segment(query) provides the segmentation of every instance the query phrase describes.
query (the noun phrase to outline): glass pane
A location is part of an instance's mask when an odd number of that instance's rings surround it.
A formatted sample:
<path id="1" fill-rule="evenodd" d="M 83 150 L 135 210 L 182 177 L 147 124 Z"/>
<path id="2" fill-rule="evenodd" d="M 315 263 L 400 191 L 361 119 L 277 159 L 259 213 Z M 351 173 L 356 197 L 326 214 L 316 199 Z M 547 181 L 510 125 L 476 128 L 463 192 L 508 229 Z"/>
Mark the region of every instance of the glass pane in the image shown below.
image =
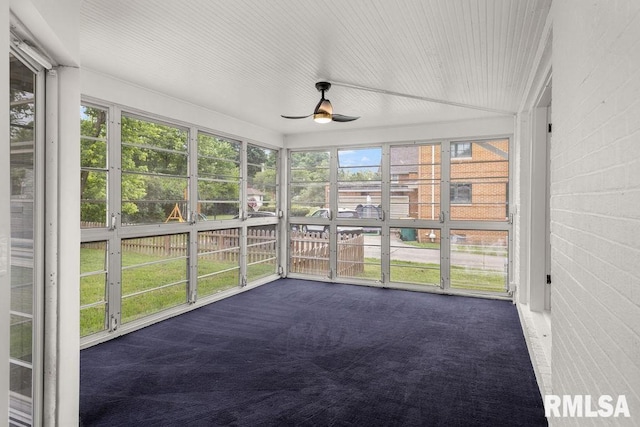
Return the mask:
<path id="1" fill-rule="evenodd" d="M 142 172 L 154 175 L 187 176 L 187 163 L 188 161 L 186 153 L 165 149 L 160 150 L 154 147 L 148 147 L 137 145 L 126 145 L 122 143 L 123 171 L 130 172 Z"/>
<path id="2" fill-rule="evenodd" d="M 9 317 L 11 318 L 10 331 L 10 356 L 12 359 L 16 359 L 27 362 L 32 362 L 32 320 L 31 316 L 27 317 L 13 314 Z"/>
<path id="3" fill-rule="evenodd" d="M 290 196 L 289 217 L 303 217 L 309 215 L 319 208 L 328 208 L 329 198 L 329 167 L 330 155 L 328 151 L 311 151 L 307 152 L 292 152 L 290 156 L 290 177 L 289 190 Z"/>
<path id="4" fill-rule="evenodd" d="M 214 294 L 221 291 L 239 286 L 240 270 L 239 266 L 240 258 L 240 236 L 239 229 L 227 229 L 223 230 L 198 232 L 198 270 L 197 274 L 198 278 L 198 297 L 202 297 Z"/>
<path id="5" fill-rule="evenodd" d="M 337 251 L 338 267 L 337 276 L 376 280 L 381 280 L 381 263 L 380 228 L 371 228 L 371 235 L 362 233 L 362 229 L 358 230 L 338 225 L 337 244 Z"/>
<path id="6" fill-rule="evenodd" d="M 122 257 L 122 324 L 156 312 L 185 303 L 187 294 L 188 248 L 188 234 L 176 234 L 123 240 L 121 245 Z"/>
<path id="7" fill-rule="evenodd" d="M 451 253 L 450 257 L 451 263 L 450 278 L 451 288 L 471 290 L 497 292 L 505 292 L 508 288 L 508 231 L 467 230 L 450 230 Z"/>
<path id="8" fill-rule="evenodd" d="M 29 315 L 33 314 L 33 270 L 32 266 L 26 265 L 22 266 L 18 265 L 20 260 L 20 255 L 19 250 L 22 249 L 18 246 L 16 241 L 12 241 L 12 254 L 11 277 L 11 311 Z M 21 254 L 24 256 L 32 256 L 32 252 L 29 247 L 27 254 Z"/>
<path id="9" fill-rule="evenodd" d="M 108 111 L 97 107 L 81 106 L 80 111 L 81 145 L 81 228 L 103 228 L 107 226 L 107 164 L 108 154 L 107 135 Z"/>
<path id="10" fill-rule="evenodd" d="M 231 219 L 238 216 L 240 203 L 239 204 L 240 184 L 238 180 L 228 182 L 224 182 L 217 180 L 210 180 L 200 179 L 198 182 L 198 219 L 202 221 L 209 220 L 220 220 Z"/>
<path id="11" fill-rule="evenodd" d="M 187 131 L 174 127 L 130 117 L 122 116 L 122 181 L 121 185 L 122 197 L 122 225 L 157 223 L 169 221 L 185 222 L 187 216 L 187 174 L 188 156 Z"/>
<path id="12" fill-rule="evenodd" d="M 32 397 L 32 383 L 31 368 L 12 363 L 10 365 L 10 390 L 23 396 L 28 397 Z M 16 409 L 24 411 L 24 408 L 16 408 Z M 13 404 L 13 399 L 9 401 Z M 21 401 L 24 403 L 27 401 Z"/>
<path id="13" fill-rule="evenodd" d="M 170 221 L 183 222 L 187 221 L 187 203 L 186 196 L 188 179 L 174 178 L 158 176 L 139 175 L 122 173 L 122 225 L 128 225 L 158 223 L 162 223 Z"/>
<path id="14" fill-rule="evenodd" d="M 81 168 L 89 168 L 106 169 L 107 155 L 107 145 L 106 138 L 97 138 L 81 137 Z M 82 123 L 81 124 L 81 128 L 83 128 Z"/>
<path id="15" fill-rule="evenodd" d="M 395 282 L 400 282 L 424 285 L 440 286 L 441 279 L 440 266 L 440 230 L 436 229 L 412 228 L 391 228 L 390 257 L 390 281 Z"/>
<path id="16" fill-rule="evenodd" d="M 198 172 L 200 176 L 204 176 L 217 178 L 238 179 L 240 175 L 241 143 L 239 142 L 200 132 L 198 135 Z"/>
<path id="17" fill-rule="evenodd" d="M 230 140 L 220 137 L 203 133 L 198 133 L 198 173 L 200 178 L 198 182 L 198 204 L 197 209 L 199 221 L 232 219 L 239 214 L 240 201 L 241 161 L 241 142 Z"/>
<path id="18" fill-rule="evenodd" d="M 248 227 L 247 232 L 247 281 L 250 282 L 277 273 L 278 266 L 277 259 L 277 252 L 278 248 L 277 244 L 276 225 L 264 225 L 266 226 Z"/>
<path id="19" fill-rule="evenodd" d="M 88 170 L 83 170 L 81 173 L 81 228 L 103 228 L 107 226 L 107 172 Z"/>
<path id="20" fill-rule="evenodd" d="M 392 146 L 390 152 L 390 203 L 391 211 L 389 216 L 393 219 L 415 219 L 438 220 L 440 215 L 441 148 L 439 144 L 424 144 L 420 145 Z"/>
<path id="21" fill-rule="evenodd" d="M 338 150 L 338 207 L 344 209 L 373 209 L 380 208 L 381 202 L 381 148 L 364 148 L 366 149 L 342 150 Z"/>
<path id="22" fill-rule="evenodd" d="M 161 153 L 181 152 L 186 154 L 188 150 L 188 131 L 176 127 L 132 117 L 122 115 L 121 132 L 121 136 L 122 144 L 128 147 L 131 146 L 145 147 L 149 149 L 156 149 L 155 159 L 150 159 L 139 156 L 141 153 L 131 149 L 131 156 L 125 156 L 123 155 L 123 170 L 132 170 L 130 161 L 136 162 L 141 161 L 148 161 L 153 165 L 164 165 L 166 164 Z M 127 158 L 127 165 L 124 161 Z"/>
<path id="23" fill-rule="evenodd" d="M 97 332 L 102 331 L 106 329 L 107 285 L 107 242 L 93 242 L 81 244 L 80 253 L 80 322 L 81 336 L 85 336 Z"/>
<path id="24" fill-rule="evenodd" d="M 330 252 L 329 237 L 327 233 L 307 233 L 303 231 L 299 231 L 297 226 L 292 226 L 289 235 L 289 246 L 290 244 L 289 255 L 290 258 L 289 265 L 290 272 L 295 273 L 328 277 L 330 267 L 329 260 Z"/>
<path id="25" fill-rule="evenodd" d="M 276 192 L 277 174 L 277 151 L 255 146 L 249 144 L 247 148 L 247 169 L 248 173 L 247 204 L 247 209 L 250 216 L 258 216 L 257 212 L 275 212 L 277 207 L 277 196 Z"/>
<path id="26" fill-rule="evenodd" d="M 32 396 L 33 327 L 33 306 L 36 278 L 34 243 L 34 214 L 41 208 L 36 205 L 36 190 L 37 174 L 35 166 L 36 130 L 36 109 L 35 74 L 10 53 L 10 80 L 9 105 L 10 133 L 9 137 L 10 151 L 10 216 L 9 220 L 11 227 L 10 252 L 11 275 L 10 328 L 10 391 L 26 396 L 25 404 Z M 12 410 L 17 410 L 13 398 L 10 404 Z M 31 412 L 29 403 L 26 408 L 19 408 L 27 412 Z"/>
<path id="27" fill-rule="evenodd" d="M 451 187 L 450 198 L 451 220 L 507 221 L 508 217 L 509 151 L 509 139 L 500 139 L 502 140 L 456 143 L 451 144 Z"/>

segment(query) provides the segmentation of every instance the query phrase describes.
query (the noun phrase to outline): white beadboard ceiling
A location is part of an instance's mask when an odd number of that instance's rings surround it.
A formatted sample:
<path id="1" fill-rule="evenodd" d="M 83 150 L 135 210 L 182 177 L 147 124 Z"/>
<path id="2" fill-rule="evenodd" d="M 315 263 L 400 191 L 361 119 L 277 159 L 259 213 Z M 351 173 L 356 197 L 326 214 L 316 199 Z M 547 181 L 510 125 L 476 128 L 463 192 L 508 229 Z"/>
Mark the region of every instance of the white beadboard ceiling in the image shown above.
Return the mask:
<path id="1" fill-rule="evenodd" d="M 83 67 L 139 85 L 284 134 L 330 130 L 393 126 L 491 116 L 497 113 L 425 101 L 431 99 L 515 113 L 521 101 L 552 0 L 188 0 L 83 0 L 81 17 L 81 59 Z M 323 79 L 335 84 L 325 96 L 332 101 L 335 113 L 360 116 L 359 120 L 347 123 L 316 124 L 311 119 L 285 120 L 279 115 L 310 115 L 320 97 L 313 84 Z M 362 87 L 391 92 L 395 94 L 366 91 Z M 405 94 L 416 98 L 395 95 Z"/>

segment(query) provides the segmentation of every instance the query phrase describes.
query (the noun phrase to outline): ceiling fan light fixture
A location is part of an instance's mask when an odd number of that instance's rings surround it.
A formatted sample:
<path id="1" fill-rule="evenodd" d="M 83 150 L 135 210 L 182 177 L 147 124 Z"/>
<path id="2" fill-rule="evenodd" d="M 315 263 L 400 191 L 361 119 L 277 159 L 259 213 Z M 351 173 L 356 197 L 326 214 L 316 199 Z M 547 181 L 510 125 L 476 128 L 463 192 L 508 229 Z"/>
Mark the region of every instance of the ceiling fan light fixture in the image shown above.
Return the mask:
<path id="1" fill-rule="evenodd" d="M 330 113 L 321 110 L 316 112 L 313 116 L 313 120 L 317 123 L 322 123 L 320 124 L 328 123 L 332 121 L 332 116 Z"/>
<path id="2" fill-rule="evenodd" d="M 317 123 L 328 123 L 332 121 L 332 115 L 333 109 L 331 104 L 329 100 L 324 98 L 324 93 L 322 98 L 316 107 L 313 116 L 313 120 Z"/>
<path id="3" fill-rule="evenodd" d="M 328 123 L 333 121 L 338 122 L 349 122 L 358 119 L 359 117 L 340 115 L 342 114 L 333 114 L 333 108 L 331 102 L 325 98 L 325 93 L 332 85 L 328 82 L 316 82 L 316 89 L 321 92 L 321 97 L 312 114 L 301 116 L 294 116 L 282 115 L 280 116 L 286 119 L 302 119 L 313 116 L 313 120 L 317 123 Z"/>

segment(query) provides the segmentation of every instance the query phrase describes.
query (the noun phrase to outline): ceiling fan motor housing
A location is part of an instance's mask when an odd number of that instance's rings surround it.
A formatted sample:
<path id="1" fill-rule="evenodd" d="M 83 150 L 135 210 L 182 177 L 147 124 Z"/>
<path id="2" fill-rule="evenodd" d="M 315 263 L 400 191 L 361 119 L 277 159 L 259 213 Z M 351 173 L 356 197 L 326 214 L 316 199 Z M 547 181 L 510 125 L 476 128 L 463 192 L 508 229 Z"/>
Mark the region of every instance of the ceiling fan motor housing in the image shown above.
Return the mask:
<path id="1" fill-rule="evenodd" d="M 317 82 L 315 85 L 315 86 L 318 91 L 327 91 L 330 89 L 331 85 L 331 83 L 322 81 L 324 82 Z"/>

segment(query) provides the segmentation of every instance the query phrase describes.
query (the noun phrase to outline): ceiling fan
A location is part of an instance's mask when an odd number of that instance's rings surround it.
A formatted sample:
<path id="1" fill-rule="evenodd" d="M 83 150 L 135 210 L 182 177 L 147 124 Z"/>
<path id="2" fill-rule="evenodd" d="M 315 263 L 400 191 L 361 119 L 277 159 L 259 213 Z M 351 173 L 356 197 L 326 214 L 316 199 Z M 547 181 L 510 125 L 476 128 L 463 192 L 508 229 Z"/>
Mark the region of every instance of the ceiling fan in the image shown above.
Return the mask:
<path id="1" fill-rule="evenodd" d="M 315 85 L 316 89 L 322 93 L 321 97 L 312 114 L 301 116 L 291 116 L 281 115 L 281 117 L 288 119 L 301 119 L 313 116 L 313 120 L 318 123 L 328 123 L 332 121 L 339 122 L 349 122 L 357 119 L 360 117 L 342 115 L 333 113 L 333 109 L 329 100 L 325 98 L 325 92 L 329 90 L 332 84 L 328 82 L 317 82 Z"/>

